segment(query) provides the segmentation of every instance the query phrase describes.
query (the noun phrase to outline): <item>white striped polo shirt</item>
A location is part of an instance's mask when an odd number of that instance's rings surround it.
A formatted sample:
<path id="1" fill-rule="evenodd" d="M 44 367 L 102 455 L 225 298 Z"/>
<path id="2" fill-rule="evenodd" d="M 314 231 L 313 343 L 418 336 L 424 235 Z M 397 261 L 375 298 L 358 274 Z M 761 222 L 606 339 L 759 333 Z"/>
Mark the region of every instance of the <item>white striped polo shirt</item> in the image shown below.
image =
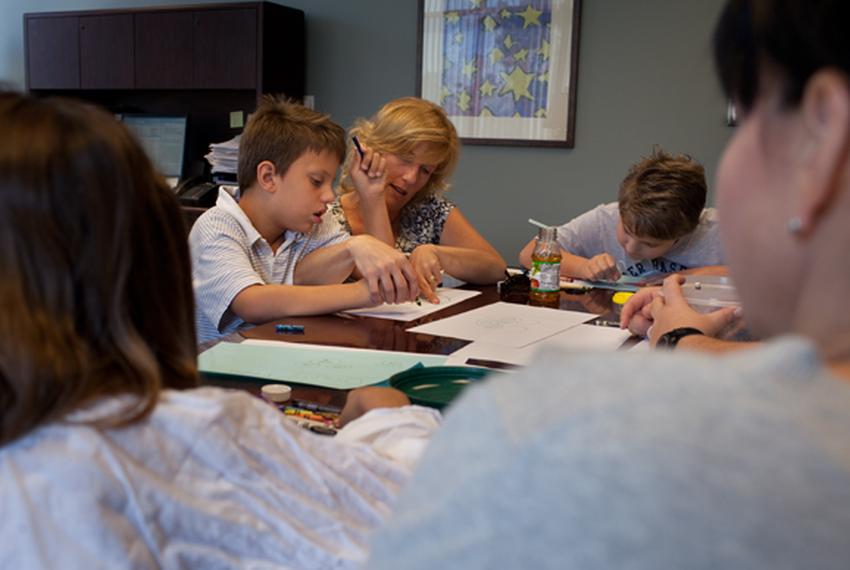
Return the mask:
<path id="1" fill-rule="evenodd" d="M 349 237 L 330 215 L 323 216 L 322 220 L 309 234 L 290 231 L 285 232 L 284 242 L 275 253 L 257 230 L 231 194 L 221 189 L 215 206 L 199 217 L 193 226 L 189 236 L 196 307 L 196 324 L 199 344 L 230 333 L 245 323 L 230 310 L 231 301 L 244 289 L 255 284 L 292 284 L 296 265 L 304 256 L 317 249 L 345 241 Z"/>

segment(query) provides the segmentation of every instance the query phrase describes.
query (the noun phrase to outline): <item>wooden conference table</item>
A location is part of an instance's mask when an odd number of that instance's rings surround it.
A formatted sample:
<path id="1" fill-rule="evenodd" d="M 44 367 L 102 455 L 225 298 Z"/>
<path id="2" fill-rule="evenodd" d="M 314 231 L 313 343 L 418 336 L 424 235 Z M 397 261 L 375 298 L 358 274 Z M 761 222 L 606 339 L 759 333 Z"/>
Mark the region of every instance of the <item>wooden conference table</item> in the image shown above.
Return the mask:
<path id="1" fill-rule="evenodd" d="M 285 323 L 305 326 L 303 334 L 278 334 L 275 329 L 276 321 L 243 330 L 224 338 L 220 342 L 239 342 L 245 339 L 261 339 L 335 346 L 431 354 L 449 354 L 465 346 L 469 341 L 408 332 L 407 329 L 429 322 L 451 316 L 499 301 L 528 304 L 528 291 L 497 291 L 496 286 L 464 286 L 483 293 L 411 322 L 404 322 L 370 317 L 336 314 L 319 316 L 286 318 Z M 558 307 L 562 310 L 583 311 L 599 316 L 588 324 L 614 325 L 619 319 L 619 307 L 612 302 L 613 291 L 591 290 L 583 293 L 561 292 Z M 293 398 L 342 407 L 345 401 L 347 391 L 292 384 Z M 218 386 L 248 390 L 257 394 L 264 381 L 257 380 L 204 377 L 204 383 Z"/>

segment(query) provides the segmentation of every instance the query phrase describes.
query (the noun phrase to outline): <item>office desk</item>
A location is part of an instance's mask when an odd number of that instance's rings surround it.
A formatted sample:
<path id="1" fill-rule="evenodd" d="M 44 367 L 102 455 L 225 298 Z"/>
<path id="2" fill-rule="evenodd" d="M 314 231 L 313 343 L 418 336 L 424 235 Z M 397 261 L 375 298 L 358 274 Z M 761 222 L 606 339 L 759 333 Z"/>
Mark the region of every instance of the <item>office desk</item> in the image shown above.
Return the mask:
<path id="1" fill-rule="evenodd" d="M 273 340 L 300 343 L 430 354 L 450 354 L 466 345 L 470 341 L 408 332 L 409 328 L 471 310 L 500 300 L 524 304 L 528 302 L 527 292 L 504 294 L 500 295 L 495 286 L 469 287 L 481 291 L 481 294 L 416 320 L 405 322 L 361 316 L 331 315 L 285 318 L 286 323 L 304 326 L 304 334 L 281 334 L 276 332 L 275 326 L 280 320 L 241 331 L 226 338 L 224 342 L 239 342 L 244 339 Z M 594 290 L 586 293 L 570 294 L 561 292 L 559 309 L 589 312 L 599 315 L 597 321 L 614 322 L 619 319 L 618 309 L 611 300 L 613 291 Z M 293 398 L 340 406 L 344 404 L 346 391 L 293 384 Z M 232 380 L 220 378 L 205 378 L 205 383 L 219 386 L 243 389 L 258 393 L 263 381 L 253 380 Z"/>

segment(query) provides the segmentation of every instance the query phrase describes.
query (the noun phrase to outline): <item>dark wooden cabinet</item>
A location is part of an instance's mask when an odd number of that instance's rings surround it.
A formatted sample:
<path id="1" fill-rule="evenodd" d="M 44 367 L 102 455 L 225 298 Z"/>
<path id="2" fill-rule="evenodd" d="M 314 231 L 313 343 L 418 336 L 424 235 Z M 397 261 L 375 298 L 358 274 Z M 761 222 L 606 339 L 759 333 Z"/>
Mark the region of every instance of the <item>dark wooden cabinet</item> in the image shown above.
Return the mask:
<path id="1" fill-rule="evenodd" d="M 256 42 L 245 42 L 241 38 L 250 37 L 257 37 L 257 20 L 256 9 L 229 9 L 227 10 L 211 10 L 194 13 L 194 57 L 195 61 L 194 74 L 195 85 L 199 88 L 238 89 L 250 88 L 257 83 L 257 64 L 258 46 Z"/>
<path id="2" fill-rule="evenodd" d="M 304 15 L 302 11 L 267 2 L 246 2 L 167 8 L 24 14 L 24 23 L 27 87 L 31 90 L 187 89 L 202 90 L 252 90 L 256 97 L 267 92 L 283 93 L 294 98 L 304 97 Z"/>
<path id="3" fill-rule="evenodd" d="M 200 175 L 206 167 L 204 159 L 209 144 L 230 139 L 242 129 L 231 125 L 230 113 L 241 111 L 243 117 L 254 110 L 260 96 L 268 92 L 300 100 L 304 94 L 304 12 L 269 2 L 242 2 L 184 6 L 74 12 L 28 13 L 24 15 L 24 27 L 27 89 L 35 94 L 77 97 L 100 105 L 117 114 L 187 115 L 188 121 L 184 175 Z"/>
<path id="4" fill-rule="evenodd" d="M 83 16 L 79 17 L 80 89 L 134 89 L 134 42 L 133 18 L 131 14 Z"/>
<path id="5" fill-rule="evenodd" d="M 79 19 L 77 16 L 25 17 L 25 27 L 24 31 L 26 60 L 27 89 L 80 89 Z"/>
<path id="6" fill-rule="evenodd" d="M 134 17 L 135 29 L 134 33 L 135 71 L 135 85 L 137 89 L 190 89 L 194 86 L 193 71 L 193 13 L 186 11 L 138 13 Z"/>

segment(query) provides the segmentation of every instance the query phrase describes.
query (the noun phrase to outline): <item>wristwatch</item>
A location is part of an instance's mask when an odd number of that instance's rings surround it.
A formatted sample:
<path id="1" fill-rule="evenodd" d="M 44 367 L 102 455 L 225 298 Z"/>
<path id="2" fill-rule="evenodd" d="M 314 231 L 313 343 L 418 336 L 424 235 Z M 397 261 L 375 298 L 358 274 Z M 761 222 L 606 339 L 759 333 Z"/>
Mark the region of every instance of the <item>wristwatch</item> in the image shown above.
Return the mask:
<path id="1" fill-rule="evenodd" d="M 704 335 L 703 331 L 693 327 L 680 327 L 667 332 L 661 335 L 658 340 L 656 346 L 660 348 L 666 348 L 671 349 L 675 348 L 681 339 L 693 335 Z"/>

